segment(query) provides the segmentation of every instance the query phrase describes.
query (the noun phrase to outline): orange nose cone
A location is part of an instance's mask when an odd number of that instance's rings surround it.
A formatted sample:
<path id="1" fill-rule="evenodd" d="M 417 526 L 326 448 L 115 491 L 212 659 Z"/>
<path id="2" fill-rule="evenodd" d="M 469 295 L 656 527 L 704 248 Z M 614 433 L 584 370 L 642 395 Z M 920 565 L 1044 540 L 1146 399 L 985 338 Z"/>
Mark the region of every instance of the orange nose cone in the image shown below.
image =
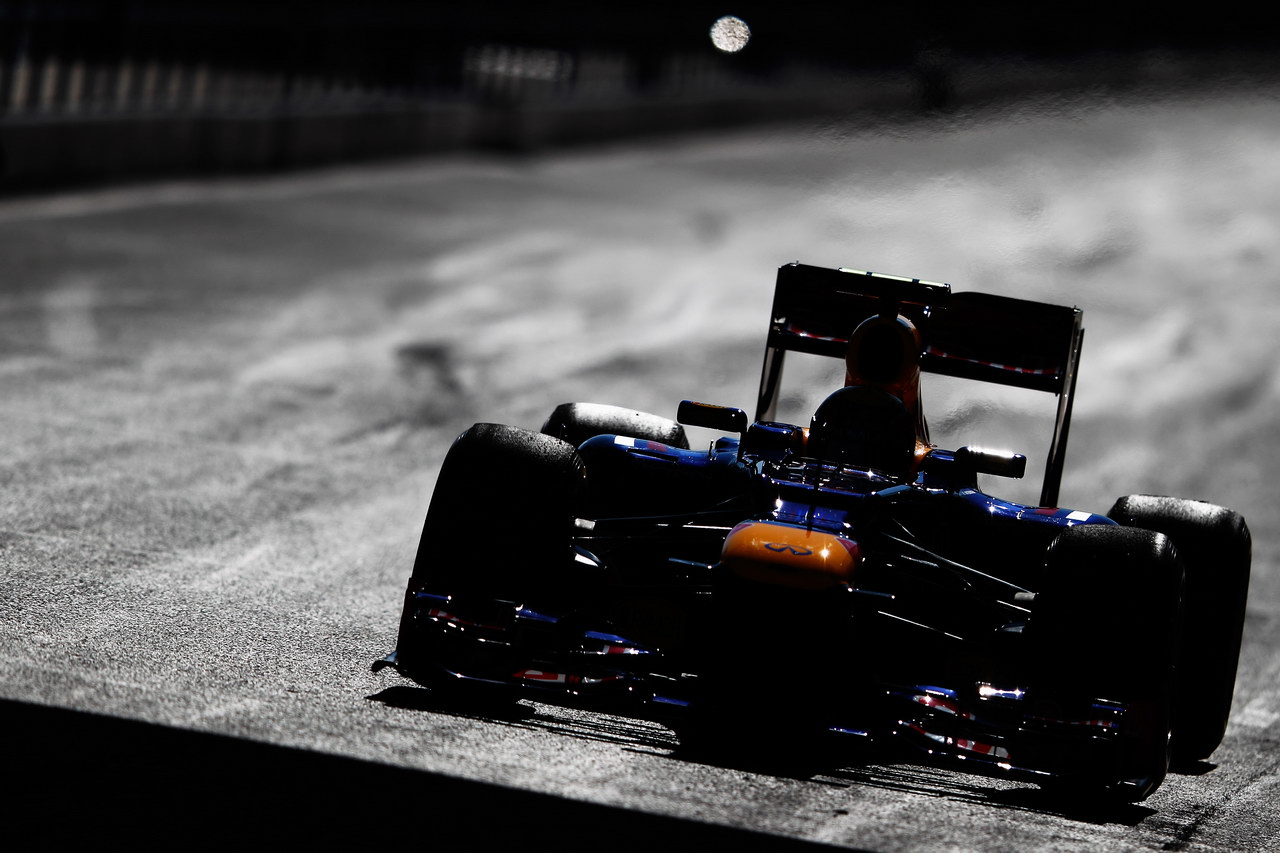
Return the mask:
<path id="1" fill-rule="evenodd" d="M 739 577 L 756 582 L 807 590 L 829 589 L 851 581 L 860 556 L 856 542 L 824 532 L 764 522 L 747 522 L 736 527 L 726 539 L 721 558 L 723 565 Z"/>

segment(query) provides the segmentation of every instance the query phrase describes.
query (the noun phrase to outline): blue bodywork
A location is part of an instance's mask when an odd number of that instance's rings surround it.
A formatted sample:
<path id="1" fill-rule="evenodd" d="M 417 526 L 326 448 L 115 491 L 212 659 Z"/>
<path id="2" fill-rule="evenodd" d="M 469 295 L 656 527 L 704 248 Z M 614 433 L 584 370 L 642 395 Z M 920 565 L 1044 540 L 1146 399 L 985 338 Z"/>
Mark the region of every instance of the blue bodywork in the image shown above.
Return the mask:
<path id="1" fill-rule="evenodd" d="M 778 449 L 800 428 L 768 422 L 695 451 L 626 436 L 597 435 L 577 448 L 588 469 L 598 517 L 580 520 L 573 541 L 572 564 L 616 586 L 618 600 L 590 612 L 549 601 L 475 601 L 440 590 L 411 592 L 405 607 L 424 651 L 408 662 L 402 649 L 379 662 L 435 689 L 477 688 L 550 701 L 582 702 L 657 718 L 678 729 L 698 711 L 700 675 L 713 663 L 706 652 L 766 663 L 742 695 L 784 717 L 792 707 L 821 708 L 826 735 L 849 743 L 893 745 L 1014 778 L 1034 780 L 1093 761 L 1109 747 L 1126 709 L 1098 699 L 1067 706 L 1028 703 L 1017 647 L 1043 550 L 1060 530 L 1080 524 L 1114 525 L 1105 515 L 1023 505 L 982 493 L 952 452 L 935 449 L 908 478 L 834 465 Z M 858 541 L 865 555 L 854 584 L 807 599 L 790 590 L 747 590 L 732 619 L 717 618 L 710 601 L 721 576 L 717 556 L 730 529 L 746 520 L 827 532 Z M 844 644 L 878 643 L 876 660 L 859 673 L 872 688 L 851 705 L 832 700 L 829 672 L 782 663 L 782 655 L 823 661 L 845 655 Z M 835 613 L 840 632 L 818 631 L 786 614 L 792 604 L 798 613 Z M 760 620 L 775 621 L 788 640 L 764 654 L 755 646 Z M 628 618 L 634 602 L 675 616 L 673 625 Z M 938 680 L 960 667 L 969 672 L 959 682 Z"/>
<path id="2" fill-rule="evenodd" d="M 1080 310 L 950 289 L 946 284 L 791 264 L 779 271 L 754 422 L 743 411 L 684 401 L 679 422 L 728 433 L 704 449 L 688 449 L 682 428 L 669 420 L 632 436 L 613 428 L 583 434 L 556 449 L 535 433 L 523 439 L 532 457 L 557 456 L 572 462 L 565 492 L 574 494 L 572 530 L 522 563 L 521 542 L 513 540 L 503 581 L 484 582 L 486 567 L 457 556 L 442 575 L 420 556 L 406 594 L 397 650 L 376 663 L 435 690 L 470 688 L 515 697 L 601 705 L 667 722 L 687 747 L 718 742 L 738 751 L 767 744 L 845 740 L 1017 779 L 1091 784 L 1130 800 L 1142 800 L 1163 780 L 1161 725 L 1146 694 L 1132 701 L 1098 694 L 1090 663 L 1064 688 L 1036 657 L 1054 644 L 1075 643 L 1074 628 L 1035 637 L 1051 620 L 1033 618 L 1039 593 L 1073 566 L 1048 560 L 1057 541 L 1094 537 L 1093 531 L 1062 534 L 1074 527 L 1115 527 L 1112 518 L 1056 505 L 1083 333 Z M 1026 457 L 930 447 L 917 392 L 920 370 L 1048 392 L 1059 398 L 1040 507 L 1014 503 L 980 491 L 977 475 L 1022 476 Z M 833 392 L 808 428 L 774 421 L 785 355 L 789 350 L 846 359 L 846 387 Z M 906 342 L 886 360 L 910 381 L 880 387 L 852 380 L 860 348 L 876 324 Z M 500 519 L 508 502 L 501 469 L 485 468 L 495 490 L 478 502 L 466 479 L 452 481 L 474 517 L 452 513 L 452 523 L 485 527 L 475 518 Z M 623 424 L 655 417 L 616 409 L 599 416 Z M 1090 636 L 1089 654 L 1107 654 L 1108 635 Z M 741 557 L 735 533 L 760 529 L 767 535 L 749 538 Z M 545 539 L 543 527 L 524 528 L 525 537 Z M 537 486 L 515 500 L 538 502 Z M 1121 607 L 1113 620 L 1138 625 Z M 431 507 L 449 505 L 439 486 Z M 1089 604 L 1089 586 L 1069 604 Z M 812 557 L 821 570 L 789 562 Z"/>

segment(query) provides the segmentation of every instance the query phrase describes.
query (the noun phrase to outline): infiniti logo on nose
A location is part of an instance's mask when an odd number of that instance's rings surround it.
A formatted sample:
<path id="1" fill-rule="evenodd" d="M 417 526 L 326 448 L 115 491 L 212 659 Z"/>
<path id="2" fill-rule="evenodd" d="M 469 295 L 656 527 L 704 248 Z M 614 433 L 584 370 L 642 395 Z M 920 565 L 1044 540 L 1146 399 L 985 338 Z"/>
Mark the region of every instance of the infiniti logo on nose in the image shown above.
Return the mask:
<path id="1" fill-rule="evenodd" d="M 814 553 L 811 549 L 800 547 L 785 543 L 764 543 L 764 547 L 769 550 L 780 553 L 788 552 L 796 556 L 808 556 Z"/>

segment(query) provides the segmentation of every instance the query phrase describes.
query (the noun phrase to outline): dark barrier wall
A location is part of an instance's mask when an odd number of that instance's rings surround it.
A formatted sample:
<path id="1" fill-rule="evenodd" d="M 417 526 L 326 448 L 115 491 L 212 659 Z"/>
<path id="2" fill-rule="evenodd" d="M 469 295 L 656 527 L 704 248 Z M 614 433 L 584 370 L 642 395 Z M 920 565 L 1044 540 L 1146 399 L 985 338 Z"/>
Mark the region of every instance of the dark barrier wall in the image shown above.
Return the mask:
<path id="1" fill-rule="evenodd" d="M 945 109 L 1008 89 L 1133 84 L 1197 74 L 1202 53 L 1266 55 L 1272 48 L 1266 28 L 1248 28 L 1228 8 L 1190 18 L 1089 5 L 1035 12 L 1022 4 L 988 4 L 960 9 L 923 4 L 729 3 L 750 28 L 748 45 L 736 54 L 715 49 L 708 31 L 727 6 L 697 1 L 679 4 L 548 2 L 525 4 L 246 0 L 0 0 L 0 190 L 190 173 L 241 172 L 482 147 L 516 149 L 871 109 Z"/>

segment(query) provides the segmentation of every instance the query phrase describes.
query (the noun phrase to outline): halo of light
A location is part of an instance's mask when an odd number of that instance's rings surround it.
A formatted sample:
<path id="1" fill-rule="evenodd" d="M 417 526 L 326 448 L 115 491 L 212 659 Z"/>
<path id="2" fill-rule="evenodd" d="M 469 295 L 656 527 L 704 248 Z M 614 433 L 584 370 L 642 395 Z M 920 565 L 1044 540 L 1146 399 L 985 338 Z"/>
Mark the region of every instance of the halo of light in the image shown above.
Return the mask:
<path id="1" fill-rule="evenodd" d="M 750 38 L 750 29 L 745 21 L 735 16 L 723 16 L 715 21 L 710 29 L 710 37 L 714 46 L 724 52 L 733 53 L 743 50 Z"/>

